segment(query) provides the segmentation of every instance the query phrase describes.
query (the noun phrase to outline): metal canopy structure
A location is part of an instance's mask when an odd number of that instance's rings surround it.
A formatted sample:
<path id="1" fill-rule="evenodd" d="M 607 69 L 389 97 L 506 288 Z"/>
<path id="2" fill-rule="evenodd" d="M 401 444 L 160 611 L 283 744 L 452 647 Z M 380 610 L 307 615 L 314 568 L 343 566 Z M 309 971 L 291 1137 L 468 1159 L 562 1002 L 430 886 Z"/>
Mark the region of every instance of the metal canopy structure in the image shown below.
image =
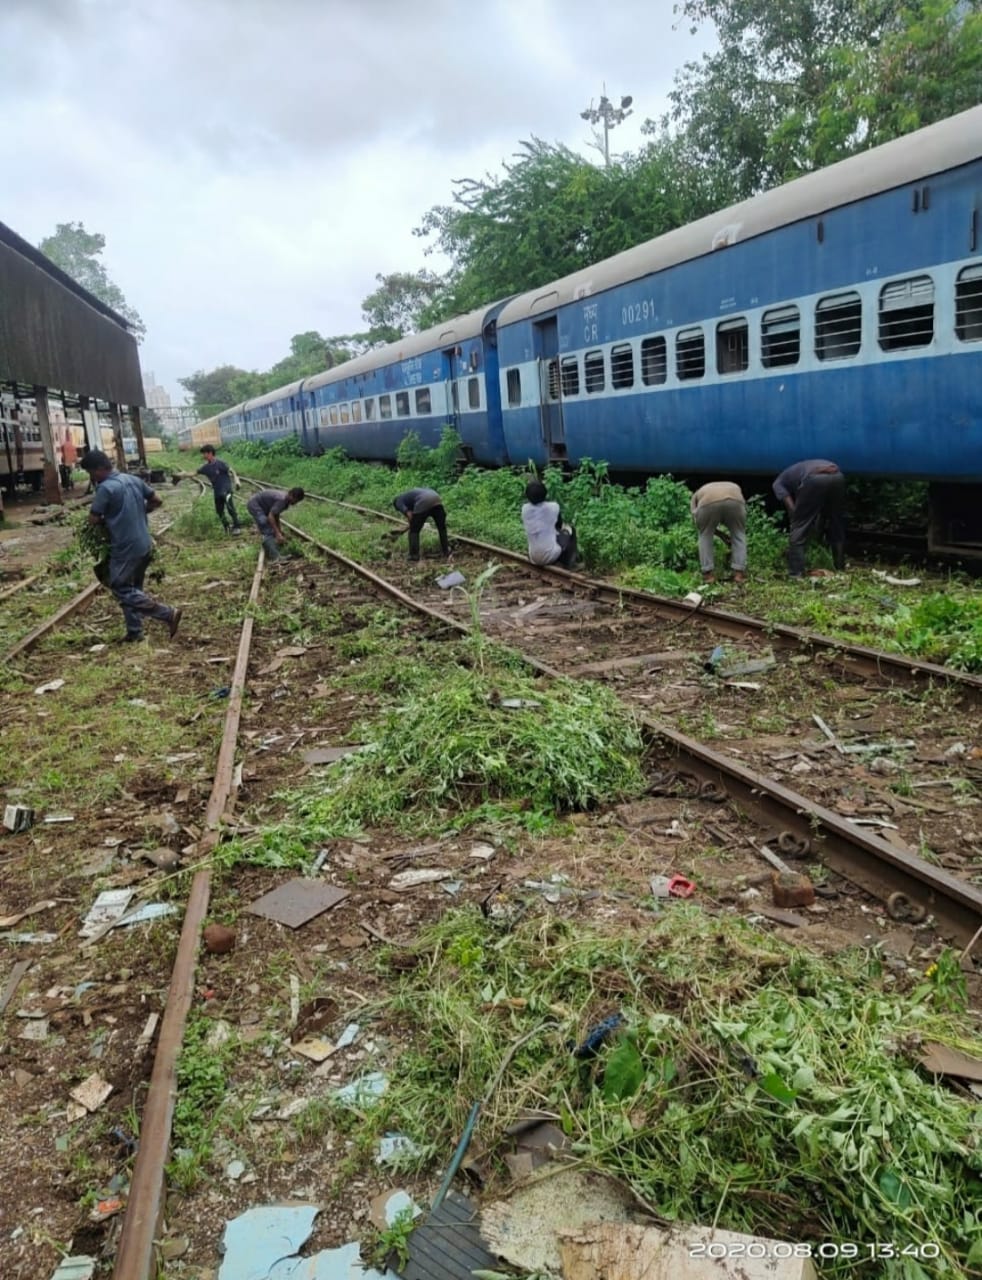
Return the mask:
<path id="1" fill-rule="evenodd" d="M 137 344 L 124 319 L 69 277 L 29 243 L 0 222 L 0 379 L 100 398 L 110 403 L 142 406 L 145 402 Z"/>

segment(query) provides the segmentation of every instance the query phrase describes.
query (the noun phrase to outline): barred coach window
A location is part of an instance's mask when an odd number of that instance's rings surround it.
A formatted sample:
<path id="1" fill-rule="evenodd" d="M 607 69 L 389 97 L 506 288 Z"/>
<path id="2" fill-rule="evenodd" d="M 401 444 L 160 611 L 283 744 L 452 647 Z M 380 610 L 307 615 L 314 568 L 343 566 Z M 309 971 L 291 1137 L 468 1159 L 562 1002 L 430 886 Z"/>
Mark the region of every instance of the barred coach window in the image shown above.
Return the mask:
<path id="1" fill-rule="evenodd" d="M 962 341 L 982 341 L 982 265 L 966 267 L 959 274 L 956 281 L 956 303 L 955 321 L 956 335 Z"/>
<path id="2" fill-rule="evenodd" d="M 878 339 L 881 350 L 895 350 L 926 346 L 932 341 L 934 334 L 934 283 L 930 276 L 922 275 L 908 279 L 889 283 L 882 288 L 879 296 Z"/>
<path id="3" fill-rule="evenodd" d="M 379 397 L 379 416 L 381 420 L 388 420 L 392 418 L 391 394 L 384 394 Z"/>
<path id="4" fill-rule="evenodd" d="M 630 343 L 616 344 L 611 349 L 611 378 L 613 387 L 619 389 L 632 387 L 634 383 L 634 364 L 633 349 Z"/>
<path id="5" fill-rule="evenodd" d="M 766 368 L 783 367 L 797 364 L 800 358 L 801 328 L 800 313 L 797 306 L 790 305 L 765 311 L 761 320 L 761 363 Z"/>
<path id="6" fill-rule="evenodd" d="M 561 362 L 561 381 L 562 393 L 564 397 L 575 396 L 579 394 L 579 369 L 577 356 L 565 356 Z"/>
<path id="7" fill-rule="evenodd" d="M 605 387 L 604 353 L 600 350 L 586 352 L 584 359 L 584 384 L 587 394 L 602 392 Z"/>
<path id="8" fill-rule="evenodd" d="M 431 399 L 429 387 L 420 388 L 415 391 L 415 406 L 417 414 L 423 415 L 431 413 Z"/>
<path id="9" fill-rule="evenodd" d="M 468 405 L 471 410 L 479 410 L 481 405 L 480 388 L 480 380 L 476 377 L 472 377 L 468 379 Z"/>
<path id="10" fill-rule="evenodd" d="M 521 380 L 520 371 L 517 367 L 507 370 L 507 396 L 509 406 L 515 407 L 521 405 Z"/>
<path id="11" fill-rule="evenodd" d="M 366 398 L 364 402 L 364 416 L 366 421 L 370 421 L 374 420 L 375 414 L 375 401 L 373 397 L 371 398 Z"/>
<path id="12" fill-rule="evenodd" d="M 408 392 L 396 392 L 396 413 L 398 417 L 406 417 L 410 416 L 410 402 Z"/>
<path id="13" fill-rule="evenodd" d="M 641 361 L 642 381 L 647 386 L 664 384 L 667 379 L 667 346 L 666 339 L 662 336 L 645 338 L 641 345 Z"/>
<path id="14" fill-rule="evenodd" d="M 722 375 L 733 374 L 746 371 L 749 365 L 749 327 L 746 319 L 740 318 L 722 322 L 717 326 L 716 339 L 717 372 Z"/>
<path id="15" fill-rule="evenodd" d="M 689 380 L 702 378 L 705 373 L 705 340 L 701 327 L 679 331 L 676 337 L 676 373 L 679 380 Z"/>
<path id="16" fill-rule="evenodd" d="M 861 298 L 855 291 L 822 299 L 816 307 L 816 325 L 815 348 L 817 359 L 824 361 L 849 358 L 859 353 L 861 343 Z"/>

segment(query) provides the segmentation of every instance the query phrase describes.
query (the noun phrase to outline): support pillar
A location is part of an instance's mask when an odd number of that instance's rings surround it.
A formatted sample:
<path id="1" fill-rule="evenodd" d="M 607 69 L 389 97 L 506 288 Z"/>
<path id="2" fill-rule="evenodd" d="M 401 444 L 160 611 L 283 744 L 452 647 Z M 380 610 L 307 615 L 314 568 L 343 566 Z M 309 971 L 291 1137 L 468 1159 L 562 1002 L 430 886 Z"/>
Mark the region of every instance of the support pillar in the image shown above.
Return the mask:
<path id="1" fill-rule="evenodd" d="M 82 419 L 85 443 L 89 450 L 101 450 L 101 441 L 98 428 L 98 413 L 91 408 L 90 397 L 83 395 L 79 395 L 79 411 Z"/>
<path id="2" fill-rule="evenodd" d="M 117 468 L 121 471 L 127 471 L 127 466 L 122 431 L 122 422 L 120 406 L 117 402 L 110 402 L 109 407 L 115 447 Z"/>
<path id="3" fill-rule="evenodd" d="M 64 500 L 61 488 L 50 421 L 47 387 L 34 385 L 34 396 L 39 425 L 44 463 L 44 489 L 46 501 L 52 504 L 63 504 Z"/>
<path id="4" fill-rule="evenodd" d="M 142 428 L 141 411 L 140 406 L 134 405 L 130 407 L 130 416 L 137 447 L 139 462 L 143 468 L 147 468 L 146 452 L 143 432 Z"/>

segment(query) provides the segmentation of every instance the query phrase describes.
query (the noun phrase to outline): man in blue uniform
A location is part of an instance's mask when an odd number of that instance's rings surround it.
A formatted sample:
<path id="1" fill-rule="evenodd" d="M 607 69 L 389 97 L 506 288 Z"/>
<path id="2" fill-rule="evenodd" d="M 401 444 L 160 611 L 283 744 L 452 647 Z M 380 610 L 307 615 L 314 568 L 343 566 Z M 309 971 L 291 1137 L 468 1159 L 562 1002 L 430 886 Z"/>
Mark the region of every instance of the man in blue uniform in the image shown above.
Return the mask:
<path id="1" fill-rule="evenodd" d="M 450 551 L 446 522 L 446 513 L 439 495 L 436 491 L 424 487 L 404 492 L 394 499 L 394 508 L 407 518 L 408 526 L 409 556 L 410 561 L 418 561 L 420 557 L 420 532 L 427 519 L 432 519 L 437 529 L 443 557 L 450 557 Z"/>
<path id="2" fill-rule="evenodd" d="M 278 549 L 286 541 L 278 518 L 291 506 L 303 500 L 306 492 L 300 487 L 294 487 L 287 491 L 272 489 L 263 490 L 253 495 L 247 503 L 247 510 L 252 517 L 261 535 L 263 548 L 270 563 L 275 563 L 284 558 Z"/>
<path id="3" fill-rule="evenodd" d="M 147 518 L 148 513 L 161 505 L 161 500 L 150 486 L 136 476 L 116 471 L 109 457 L 101 451 L 90 450 L 80 465 L 87 471 L 96 489 L 90 510 L 89 523 L 105 526 L 109 536 L 110 550 L 107 585 L 122 609 L 126 625 L 125 643 L 143 639 L 143 619 L 150 616 L 167 626 L 170 637 L 175 637 L 183 611 L 157 601 L 143 590 L 144 577 L 152 556 L 152 544 Z"/>
<path id="4" fill-rule="evenodd" d="M 810 536 L 817 535 L 823 526 L 832 554 L 834 567 L 838 570 L 845 569 L 845 478 L 836 463 L 821 459 L 812 459 L 789 465 L 773 482 L 773 491 L 786 507 L 790 520 L 790 535 L 788 555 L 790 577 L 801 577 L 804 572 L 806 544 Z"/>
<path id="5" fill-rule="evenodd" d="M 205 477 L 212 484 L 215 510 L 226 532 L 231 531 L 233 535 L 241 534 L 242 530 L 233 499 L 233 483 L 232 474 L 228 465 L 224 460 L 217 458 L 214 446 L 204 445 L 200 451 L 204 459 L 204 464 L 197 469 L 197 474 Z"/>

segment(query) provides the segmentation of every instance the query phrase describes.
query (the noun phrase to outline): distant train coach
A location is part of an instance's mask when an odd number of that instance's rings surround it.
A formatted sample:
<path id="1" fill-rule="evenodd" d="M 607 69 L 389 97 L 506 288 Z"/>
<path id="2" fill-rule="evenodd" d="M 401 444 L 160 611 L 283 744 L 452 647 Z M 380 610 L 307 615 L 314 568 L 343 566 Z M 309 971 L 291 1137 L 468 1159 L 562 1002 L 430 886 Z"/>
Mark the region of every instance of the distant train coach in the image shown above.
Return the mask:
<path id="1" fill-rule="evenodd" d="M 982 548 L 982 106 L 978 108 L 779 187 L 566 277 L 411 337 L 217 415 L 222 441 L 269 440 L 294 433 L 309 451 L 342 446 L 351 457 L 388 460 L 410 430 L 432 446 L 447 423 L 457 429 L 468 457 L 482 464 L 575 464 L 589 456 L 623 472 L 771 476 L 799 457 L 832 456 L 848 474 L 930 480 L 932 545 Z"/>

